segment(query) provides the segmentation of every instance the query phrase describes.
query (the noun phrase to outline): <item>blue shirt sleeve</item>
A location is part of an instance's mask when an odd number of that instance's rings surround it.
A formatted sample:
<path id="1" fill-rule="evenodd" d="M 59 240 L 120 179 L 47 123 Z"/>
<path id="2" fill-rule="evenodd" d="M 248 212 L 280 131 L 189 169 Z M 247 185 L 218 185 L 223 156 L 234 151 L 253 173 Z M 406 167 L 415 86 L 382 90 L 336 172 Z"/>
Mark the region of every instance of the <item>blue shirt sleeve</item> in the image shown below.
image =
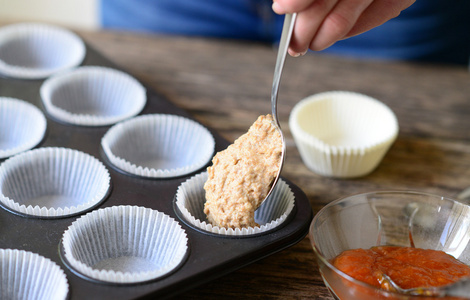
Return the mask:
<path id="1" fill-rule="evenodd" d="M 422 61 L 442 63 L 451 63 L 468 65 L 470 54 L 470 0 L 454 0 L 450 1 L 440 0 L 417 0 L 414 4 L 404 11 L 397 17 L 376 28 L 357 36 L 340 41 L 323 52 L 369 58 Z"/>

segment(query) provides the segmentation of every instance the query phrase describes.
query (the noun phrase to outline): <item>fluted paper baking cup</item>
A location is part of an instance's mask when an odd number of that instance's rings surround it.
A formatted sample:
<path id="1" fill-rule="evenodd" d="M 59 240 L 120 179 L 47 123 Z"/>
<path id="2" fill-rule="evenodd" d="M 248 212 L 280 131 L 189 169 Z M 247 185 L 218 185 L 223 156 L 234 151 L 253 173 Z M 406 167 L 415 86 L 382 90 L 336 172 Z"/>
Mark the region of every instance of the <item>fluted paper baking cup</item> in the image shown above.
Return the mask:
<path id="1" fill-rule="evenodd" d="M 178 222 L 161 212 L 147 208 L 134 206 L 115 206 L 93 211 L 76 220 L 65 232 L 62 239 L 62 244 L 65 258 L 71 268 L 92 279 L 105 282 L 127 284 L 154 280 L 168 274 L 183 263 L 188 249 L 187 240 L 187 235 Z"/>
<path id="2" fill-rule="evenodd" d="M 86 48 L 81 38 L 69 30 L 55 26 L 37 23 L 18 23 L 0 28 L 0 73 L 4 76 L 25 79 L 40 79 L 48 77 L 56 73 L 78 66 L 83 61 L 86 52 Z"/>
<path id="3" fill-rule="evenodd" d="M 4 97 L 0 97 L 0 159 L 5 158 L 30 149 L 39 144 L 44 137 L 46 130 L 47 123 L 44 115 L 37 107 L 22 100 Z"/>
<path id="4" fill-rule="evenodd" d="M 99 126 L 110 125 L 134 116 L 140 113 L 144 107 L 147 101 L 145 88 L 136 79 L 121 71 L 105 67 L 93 66 L 84 66 L 76 69 L 58 74 L 46 80 L 42 85 L 40 89 L 40 94 L 46 111 L 54 118 L 62 122 L 71 124 L 87 126 Z"/>
<path id="5" fill-rule="evenodd" d="M 289 126 L 302 159 L 306 166 L 313 171 L 321 175 L 342 178 L 360 177 L 368 174 L 376 168 L 398 135 L 398 122 L 395 115 L 391 109 L 381 102 L 368 96 L 352 92 L 334 91 L 313 95 L 299 102 L 292 110 L 289 120 Z"/>
<path id="6" fill-rule="evenodd" d="M 53 261 L 38 254 L 22 250 L 12 249 L 0 249 L 0 299 L 31 300 L 29 299 L 46 300 L 59 300 L 66 299 L 69 291 L 69 287 L 66 276 L 62 269 Z"/>
<path id="7" fill-rule="evenodd" d="M 128 173 L 139 176 L 153 178 L 165 178 L 185 175 L 193 172 L 203 167 L 211 160 L 215 147 L 215 141 L 211 133 L 205 127 L 194 121 L 180 116 L 161 114 L 139 116 L 117 124 L 110 128 L 101 141 L 102 149 L 111 163 L 116 167 Z"/>
<path id="8" fill-rule="evenodd" d="M 255 222 L 261 226 L 257 227 L 229 229 L 215 226 L 208 222 L 204 212 L 205 196 L 204 185 L 208 177 L 207 171 L 194 176 L 181 184 L 178 188 L 175 199 L 176 205 L 182 216 L 188 223 L 197 228 L 207 232 L 212 233 L 230 236 L 248 236 L 261 233 L 266 232 L 279 226 L 286 221 L 293 209 L 295 204 L 295 197 L 289 186 L 280 178 L 270 196 L 265 201 L 255 212 Z"/>
<path id="9" fill-rule="evenodd" d="M 30 216 L 46 218 L 62 217 L 77 214 L 92 208 L 100 203 L 106 198 L 110 185 L 110 176 L 108 171 L 100 161 L 92 156 L 77 150 L 62 148 L 39 148 L 21 153 L 8 159 L 0 165 L 0 201 L 3 206 L 11 211 Z"/>

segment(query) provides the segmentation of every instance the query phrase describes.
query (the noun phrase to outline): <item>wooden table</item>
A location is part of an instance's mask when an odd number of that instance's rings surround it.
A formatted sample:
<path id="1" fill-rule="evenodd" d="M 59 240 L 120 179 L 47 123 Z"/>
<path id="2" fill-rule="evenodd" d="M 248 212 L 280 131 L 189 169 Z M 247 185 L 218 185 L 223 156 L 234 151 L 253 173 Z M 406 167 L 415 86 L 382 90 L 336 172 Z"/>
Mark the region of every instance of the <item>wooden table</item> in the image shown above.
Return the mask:
<path id="1" fill-rule="evenodd" d="M 314 53 L 298 58 L 288 58 L 281 83 L 279 99 L 279 115 L 288 143 L 286 164 L 283 170 L 283 176 L 299 186 L 307 195 L 315 213 L 332 200 L 352 194 L 380 190 L 413 190 L 453 197 L 470 184 L 470 74 L 466 68 L 460 67 L 365 61 Z M 86 42 L 138 79 L 193 115 L 201 123 L 216 130 L 231 142 L 245 132 L 259 114 L 271 113 L 270 95 L 275 59 L 277 49 L 270 46 L 253 43 L 207 39 L 144 35 L 103 31 L 99 32 L 79 32 Z M 400 127 L 399 136 L 377 169 L 366 177 L 347 180 L 322 177 L 308 170 L 302 162 L 288 127 L 289 112 L 297 102 L 308 95 L 331 90 L 344 90 L 363 93 L 381 100 L 396 113 Z M 297 245 L 181 295 L 185 299 L 332 299 L 321 279 L 308 238 Z"/>

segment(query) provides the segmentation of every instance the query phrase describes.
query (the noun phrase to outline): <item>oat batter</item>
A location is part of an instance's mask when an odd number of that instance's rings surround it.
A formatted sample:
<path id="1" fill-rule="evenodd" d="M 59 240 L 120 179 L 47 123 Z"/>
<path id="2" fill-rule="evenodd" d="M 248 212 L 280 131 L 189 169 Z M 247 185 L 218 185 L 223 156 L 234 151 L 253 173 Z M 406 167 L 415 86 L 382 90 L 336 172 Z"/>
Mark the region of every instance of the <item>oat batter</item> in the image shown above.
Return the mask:
<path id="1" fill-rule="evenodd" d="M 213 165 L 207 169 L 208 173 L 208 179 L 205 184 L 206 200 L 204 211 L 210 223 L 219 227 L 232 228 L 244 228 L 258 226 L 254 220 L 254 214 L 269 191 L 280 167 L 282 150 L 282 143 L 280 134 L 275 126 L 271 115 L 260 116 L 250 128 L 248 132 L 241 136 L 231 145 L 227 149 L 216 154 L 212 161 Z"/>

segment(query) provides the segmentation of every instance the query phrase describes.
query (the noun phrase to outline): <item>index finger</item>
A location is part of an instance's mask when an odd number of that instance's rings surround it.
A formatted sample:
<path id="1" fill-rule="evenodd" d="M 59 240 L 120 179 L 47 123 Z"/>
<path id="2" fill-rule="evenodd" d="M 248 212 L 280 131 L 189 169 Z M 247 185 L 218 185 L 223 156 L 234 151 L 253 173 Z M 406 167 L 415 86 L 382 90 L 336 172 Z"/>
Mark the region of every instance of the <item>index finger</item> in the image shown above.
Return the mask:
<path id="1" fill-rule="evenodd" d="M 316 1 L 317 0 L 273 0 L 273 3 L 272 8 L 275 13 L 282 15 L 288 13 L 293 13 L 302 11 L 308 8 L 312 3 Z"/>

